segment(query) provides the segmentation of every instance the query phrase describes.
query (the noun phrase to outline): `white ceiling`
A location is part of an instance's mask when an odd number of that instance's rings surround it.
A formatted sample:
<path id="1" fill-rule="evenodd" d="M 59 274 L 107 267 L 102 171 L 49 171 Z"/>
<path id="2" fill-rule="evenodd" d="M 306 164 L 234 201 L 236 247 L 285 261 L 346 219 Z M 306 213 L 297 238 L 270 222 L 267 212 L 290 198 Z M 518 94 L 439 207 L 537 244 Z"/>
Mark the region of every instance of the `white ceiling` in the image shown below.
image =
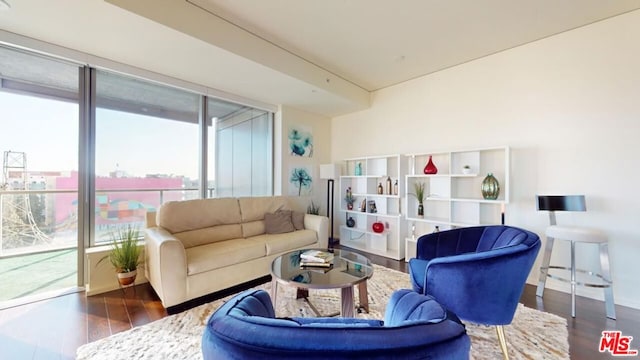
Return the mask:
<path id="1" fill-rule="evenodd" d="M 640 9 L 640 0 L 528 0 L 399 0 L 127 0 L 7 0 L 12 8 L 0 12 L 0 40 L 10 40 L 13 33 L 55 44 L 270 104 L 284 104 L 329 116 L 360 110 L 368 106 L 370 92 L 627 12 Z"/>
<path id="2" fill-rule="evenodd" d="M 507 0 L 343 0 L 321 1 L 279 0 L 243 0 L 239 1 L 217 0 L 189 0 L 216 14 L 370 91 L 386 87 L 417 77 L 601 20 L 640 7 L 639 1 L 572 0 L 568 1 L 546 0 L 519 1 Z"/>

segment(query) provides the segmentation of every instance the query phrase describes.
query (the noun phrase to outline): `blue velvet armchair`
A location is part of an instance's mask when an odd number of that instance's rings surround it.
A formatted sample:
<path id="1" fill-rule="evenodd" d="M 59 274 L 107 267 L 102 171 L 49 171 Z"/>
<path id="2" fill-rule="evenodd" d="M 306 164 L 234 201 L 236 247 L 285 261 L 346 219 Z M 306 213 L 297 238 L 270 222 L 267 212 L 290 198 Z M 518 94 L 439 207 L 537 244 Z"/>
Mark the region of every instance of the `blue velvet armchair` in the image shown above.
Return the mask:
<path id="1" fill-rule="evenodd" d="M 416 257 L 409 262 L 410 278 L 414 290 L 419 293 L 433 296 L 440 304 L 456 314 L 463 320 L 486 325 L 495 325 L 503 354 L 508 359 L 503 326 L 511 323 L 525 284 L 541 245 L 539 237 L 535 234 L 523 229 L 507 226 L 498 225 L 460 228 L 421 236 L 417 242 Z"/>
<path id="2" fill-rule="evenodd" d="M 469 359 L 470 341 L 463 326 L 455 315 L 446 310 L 430 297 L 419 294 L 407 289 L 402 289 L 393 293 L 387 306 L 384 321 L 349 318 L 276 318 L 269 294 L 262 290 L 248 290 L 234 297 L 218 309 L 209 319 L 203 335 L 202 348 L 204 359 L 340 359 Z"/>

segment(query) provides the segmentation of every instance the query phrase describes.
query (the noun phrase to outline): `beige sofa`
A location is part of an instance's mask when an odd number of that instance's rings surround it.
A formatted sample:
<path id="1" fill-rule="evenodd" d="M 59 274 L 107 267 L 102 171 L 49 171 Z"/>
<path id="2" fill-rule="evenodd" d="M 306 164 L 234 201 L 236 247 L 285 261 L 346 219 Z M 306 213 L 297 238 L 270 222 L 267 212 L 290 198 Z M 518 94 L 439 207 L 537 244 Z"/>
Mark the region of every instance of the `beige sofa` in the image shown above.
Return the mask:
<path id="1" fill-rule="evenodd" d="M 288 251 L 305 248 L 326 248 L 328 240 L 328 218 L 321 216 L 296 213 L 300 228 L 303 217 L 304 229 L 281 233 L 273 233 L 274 213 L 280 217 L 284 213 L 276 211 L 291 209 L 288 197 L 257 197 L 253 198 L 228 198 L 175 201 L 163 204 L 155 214 L 149 214 L 145 231 L 145 274 L 166 308 L 180 304 L 192 299 L 270 274 L 270 264 L 274 258 Z M 267 212 L 269 221 L 265 222 Z"/>

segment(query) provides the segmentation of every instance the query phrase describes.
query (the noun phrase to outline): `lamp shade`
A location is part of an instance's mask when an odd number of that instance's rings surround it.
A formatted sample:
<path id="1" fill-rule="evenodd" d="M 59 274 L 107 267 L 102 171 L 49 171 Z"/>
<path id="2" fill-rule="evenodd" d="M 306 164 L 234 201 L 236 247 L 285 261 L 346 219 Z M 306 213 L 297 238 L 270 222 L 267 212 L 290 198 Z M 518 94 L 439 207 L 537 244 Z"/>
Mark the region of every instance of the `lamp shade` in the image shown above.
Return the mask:
<path id="1" fill-rule="evenodd" d="M 335 164 L 323 164 L 321 165 L 320 166 L 320 179 L 335 179 L 339 177 L 341 173 L 341 170 L 339 165 Z"/>

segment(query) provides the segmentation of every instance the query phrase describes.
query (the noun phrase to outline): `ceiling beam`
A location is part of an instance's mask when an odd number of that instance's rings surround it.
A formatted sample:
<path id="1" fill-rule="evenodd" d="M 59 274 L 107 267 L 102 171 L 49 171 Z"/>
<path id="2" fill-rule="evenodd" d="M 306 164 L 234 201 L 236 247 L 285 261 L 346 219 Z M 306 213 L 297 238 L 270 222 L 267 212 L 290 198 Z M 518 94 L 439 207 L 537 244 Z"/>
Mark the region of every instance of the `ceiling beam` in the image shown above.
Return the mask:
<path id="1" fill-rule="evenodd" d="M 300 81 L 309 84 L 309 91 L 317 91 L 327 92 L 359 107 L 364 108 L 368 107 L 370 103 L 370 93 L 366 90 L 272 43 L 222 18 L 199 6 L 197 2 L 169 0 L 104 0 L 107 2 L 126 10 L 225 50 L 236 55 Z"/>

